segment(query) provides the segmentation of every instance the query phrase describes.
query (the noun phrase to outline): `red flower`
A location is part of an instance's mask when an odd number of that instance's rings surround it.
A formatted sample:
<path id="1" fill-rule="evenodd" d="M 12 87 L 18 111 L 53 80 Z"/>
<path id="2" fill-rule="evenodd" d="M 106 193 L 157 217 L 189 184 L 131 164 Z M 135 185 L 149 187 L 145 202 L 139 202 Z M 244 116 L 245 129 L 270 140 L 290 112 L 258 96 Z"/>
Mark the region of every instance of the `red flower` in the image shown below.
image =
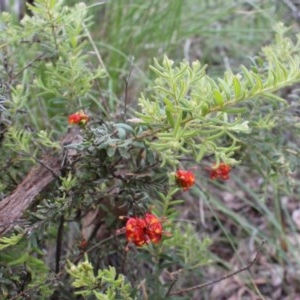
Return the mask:
<path id="1" fill-rule="evenodd" d="M 77 112 L 72 114 L 68 117 L 68 123 L 72 125 L 75 124 L 84 125 L 88 122 L 89 118 L 89 116 L 85 114 L 85 113 L 81 110 Z"/>
<path id="2" fill-rule="evenodd" d="M 178 170 L 175 175 L 176 181 L 176 182 L 179 186 L 183 188 L 184 191 L 186 191 L 191 187 L 194 185 L 195 181 L 195 176 L 193 172 L 189 171 L 182 170 Z"/>
<path id="3" fill-rule="evenodd" d="M 136 246 L 143 246 L 147 241 L 147 236 L 145 235 L 146 227 L 146 223 L 143 219 L 131 217 L 127 220 L 125 228 L 126 232 L 126 237 L 129 242 L 133 242 Z"/>
<path id="4" fill-rule="evenodd" d="M 224 163 L 220 163 L 216 168 L 216 164 L 209 168 L 210 174 L 210 179 L 219 179 L 228 180 L 229 178 L 229 173 L 231 169 L 232 168 L 228 165 Z"/>
<path id="5" fill-rule="evenodd" d="M 155 216 L 147 212 L 144 218 L 147 227 L 146 229 L 146 233 L 149 239 L 155 244 L 159 243 L 162 237 L 162 225 L 159 219 Z"/>
<path id="6" fill-rule="evenodd" d="M 162 225 L 160 221 L 157 217 L 150 213 L 146 213 L 144 218 L 134 217 L 129 218 L 126 223 L 125 229 L 126 237 L 129 242 L 133 242 L 137 246 L 142 246 L 151 242 L 155 244 L 159 243 L 162 237 L 163 231 Z"/>

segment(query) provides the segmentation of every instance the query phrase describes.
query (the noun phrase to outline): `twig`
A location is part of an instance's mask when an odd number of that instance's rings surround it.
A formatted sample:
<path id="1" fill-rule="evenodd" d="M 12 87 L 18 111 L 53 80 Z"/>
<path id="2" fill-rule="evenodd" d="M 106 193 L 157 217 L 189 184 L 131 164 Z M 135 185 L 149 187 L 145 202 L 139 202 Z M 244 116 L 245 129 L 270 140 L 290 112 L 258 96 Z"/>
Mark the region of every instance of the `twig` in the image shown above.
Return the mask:
<path id="1" fill-rule="evenodd" d="M 132 73 L 133 65 L 133 57 L 131 57 L 131 62 L 129 71 L 127 77 L 123 80 L 125 80 L 125 88 L 124 105 L 124 118 L 126 118 L 127 109 L 128 101 L 128 90 L 129 80 Z"/>
<path id="2" fill-rule="evenodd" d="M 56 258 L 55 273 L 58 274 L 60 270 L 60 260 L 61 256 L 62 242 L 63 235 L 64 221 L 64 216 L 63 214 L 60 218 L 60 221 L 59 226 L 57 231 L 56 248 Z"/>
<path id="3" fill-rule="evenodd" d="M 45 58 L 47 53 L 42 53 L 39 55 L 31 61 L 15 74 L 10 77 L 9 79 L 9 83 L 10 83 L 21 74 L 34 63 L 39 60 L 43 58 Z"/>
<path id="4" fill-rule="evenodd" d="M 108 72 L 103 61 L 96 45 L 89 31 L 85 25 L 86 24 L 83 24 L 84 30 L 91 44 L 97 58 L 101 67 L 102 67 L 106 74 L 108 74 Z"/>
<path id="5" fill-rule="evenodd" d="M 165 297 L 170 296 L 168 295 L 172 295 L 171 291 L 178 279 L 177 277 L 176 279 L 172 281 L 167 292 Z"/>
<path id="6" fill-rule="evenodd" d="M 38 159 L 33 156 L 29 156 L 31 157 L 38 163 L 47 169 L 48 171 L 52 173 L 53 177 L 57 179 L 59 177 L 57 172 L 56 172 L 49 166 L 41 160 Z"/>
<path id="7" fill-rule="evenodd" d="M 218 279 L 214 280 L 201 284 L 187 288 L 179 290 L 179 291 L 170 292 L 171 288 L 173 287 L 175 282 L 172 282 L 171 287 L 168 291 L 166 295 L 167 298 L 167 296 L 176 295 L 180 295 L 197 289 L 201 289 L 208 286 L 213 285 L 231 277 L 232 277 L 242 272 L 250 269 L 258 260 L 261 255 L 263 245 L 264 245 L 266 241 L 264 240 L 263 240 L 256 254 L 255 258 L 246 265 L 238 270 L 228 274 Z"/>

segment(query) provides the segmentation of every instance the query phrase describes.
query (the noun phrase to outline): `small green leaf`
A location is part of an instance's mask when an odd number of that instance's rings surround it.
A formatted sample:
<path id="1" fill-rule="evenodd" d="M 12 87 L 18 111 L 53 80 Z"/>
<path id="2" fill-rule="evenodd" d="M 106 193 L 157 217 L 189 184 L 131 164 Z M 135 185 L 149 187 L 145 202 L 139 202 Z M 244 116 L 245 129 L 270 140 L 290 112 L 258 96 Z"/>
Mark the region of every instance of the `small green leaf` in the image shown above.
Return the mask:
<path id="1" fill-rule="evenodd" d="M 210 108 L 208 104 L 209 103 L 203 103 L 201 106 L 201 115 L 204 116 L 210 112 Z"/>
<path id="2" fill-rule="evenodd" d="M 131 133 L 133 132 L 133 128 L 129 125 L 124 123 L 118 123 L 114 124 L 115 127 L 124 129 L 125 130 L 128 132 L 132 132 Z"/>
<path id="3" fill-rule="evenodd" d="M 267 84 L 271 86 L 271 85 L 276 86 L 278 81 L 276 73 L 273 71 L 275 70 L 269 69 L 268 77 L 267 82 Z"/>
<path id="4" fill-rule="evenodd" d="M 183 106 L 180 107 L 181 110 L 186 111 L 191 111 L 194 109 L 191 106 L 190 101 L 184 98 L 182 98 L 179 103 L 179 104 Z"/>
<path id="5" fill-rule="evenodd" d="M 235 76 L 233 79 L 233 84 L 235 96 L 237 100 L 242 96 L 241 90 L 241 86 L 239 81 Z"/>
<path id="6" fill-rule="evenodd" d="M 111 147 L 109 147 L 106 151 L 106 152 L 108 156 L 109 157 L 113 157 L 115 155 L 116 149 L 116 145 L 111 145 Z"/>
<path id="7" fill-rule="evenodd" d="M 182 112 L 180 112 L 176 120 L 176 122 L 174 128 L 174 135 L 177 136 L 178 136 L 181 126 L 182 118 Z"/>
<path id="8" fill-rule="evenodd" d="M 207 149 L 205 145 L 200 145 L 200 148 L 198 154 L 197 152 L 196 161 L 199 162 L 200 162 L 206 153 Z"/>
<path id="9" fill-rule="evenodd" d="M 254 89 L 253 87 L 253 91 L 261 91 L 263 88 L 263 83 L 261 78 L 257 74 L 253 73 L 253 77 L 255 78 L 255 84 L 256 82 Z"/>
<path id="10" fill-rule="evenodd" d="M 165 111 L 167 119 L 172 128 L 174 128 L 175 124 L 172 114 L 167 108 Z"/>
<path id="11" fill-rule="evenodd" d="M 227 81 L 226 83 L 223 79 L 219 78 L 218 78 L 220 89 L 220 90 L 224 91 L 227 98 L 228 99 L 232 98 L 231 97 L 231 93 L 230 88 L 227 83 Z"/>
<path id="12" fill-rule="evenodd" d="M 174 112 L 175 110 L 173 103 L 167 98 L 165 97 L 163 100 L 166 107 L 166 110 L 167 108 L 170 112 Z"/>
<path id="13" fill-rule="evenodd" d="M 281 79 L 282 81 L 287 79 L 288 77 L 288 70 L 284 67 L 283 63 L 282 65 L 279 61 L 276 62 L 277 64 L 278 73 L 280 73 L 282 78 Z"/>
<path id="14" fill-rule="evenodd" d="M 241 68 L 245 77 L 247 78 L 248 82 L 248 83 L 252 88 L 254 84 L 254 79 L 252 75 L 245 66 L 242 65 Z"/>
<path id="15" fill-rule="evenodd" d="M 287 101 L 284 99 L 274 94 L 270 93 L 264 93 L 263 95 L 271 99 L 273 99 L 282 103 L 287 104 Z"/>
<path id="16" fill-rule="evenodd" d="M 214 90 L 213 93 L 215 101 L 215 104 L 218 106 L 222 107 L 224 104 L 224 100 L 222 95 L 220 91 L 218 90 Z"/>
<path id="17" fill-rule="evenodd" d="M 251 130 L 248 125 L 249 121 L 243 121 L 242 123 L 236 124 L 232 126 L 231 125 L 228 129 L 232 131 L 244 133 L 250 133 Z"/>

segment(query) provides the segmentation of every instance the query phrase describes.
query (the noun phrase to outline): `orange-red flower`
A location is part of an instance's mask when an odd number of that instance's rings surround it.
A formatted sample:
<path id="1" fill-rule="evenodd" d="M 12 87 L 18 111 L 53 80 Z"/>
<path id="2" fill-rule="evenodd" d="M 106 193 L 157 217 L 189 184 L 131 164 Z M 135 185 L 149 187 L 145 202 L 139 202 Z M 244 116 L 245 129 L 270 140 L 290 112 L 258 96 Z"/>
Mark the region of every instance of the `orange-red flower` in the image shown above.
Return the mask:
<path id="1" fill-rule="evenodd" d="M 232 168 L 228 165 L 222 162 L 216 168 L 216 165 L 214 165 L 210 168 L 208 169 L 210 173 L 210 179 L 219 179 L 228 180 L 229 178 L 229 173 L 231 169 Z"/>
<path id="2" fill-rule="evenodd" d="M 146 242 L 147 244 L 147 237 L 145 233 L 146 231 L 146 223 L 143 219 L 135 217 L 132 217 L 127 220 L 125 228 L 126 232 L 126 237 L 129 242 L 133 242 L 136 246 L 143 246 Z"/>
<path id="3" fill-rule="evenodd" d="M 162 225 L 160 221 L 157 217 L 152 214 L 148 213 L 147 212 L 144 218 L 144 219 L 146 223 L 146 233 L 151 242 L 155 244 L 159 243 L 162 237 L 163 230 Z"/>
<path id="4" fill-rule="evenodd" d="M 175 175 L 176 183 L 185 191 L 187 190 L 195 184 L 195 176 L 193 172 L 184 170 L 177 170 L 176 174 Z"/>
<path id="5" fill-rule="evenodd" d="M 151 242 L 155 244 L 159 243 L 162 237 L 163 232 L 163 228 L 161 222 L 157 217 L 150 213 L 146 213 L 144 218 L 134 217 L 129 218 L 126 223 L 125 229 L 126 237 L 128 241 L 133 243 L 137 246 L 142 246 Z"/>
<path id="6" fill-rule="evenodd" d="M 77 112 L 70 115 L 69 115 L 68 119 L 68 123 L 72 125 L 75 124 L 81 125 L 85 125 L 88 121 L 89 120 L 89 116 L 84 113 L 83 110 L 81 110 Z"/>

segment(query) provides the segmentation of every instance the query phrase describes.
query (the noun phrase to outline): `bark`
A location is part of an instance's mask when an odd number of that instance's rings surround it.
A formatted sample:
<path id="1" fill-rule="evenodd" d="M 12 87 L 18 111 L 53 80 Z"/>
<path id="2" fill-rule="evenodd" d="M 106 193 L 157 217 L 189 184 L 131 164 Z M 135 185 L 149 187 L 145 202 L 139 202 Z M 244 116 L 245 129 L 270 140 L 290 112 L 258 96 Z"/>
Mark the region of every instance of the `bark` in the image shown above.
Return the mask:
<path id="1" fill-rule="evenodd" d="M 61 141 L 62 150 L 59 155 L 48 155 L 35 167 L 28 173 L 24 179 L 10 195 L 3 199 L 0 203 L 0 236 L 9 231 L 20 219 L 24 212 L 34 201 L 36 196 L 55 179 L 59 176 L 63 166 L 63 147 L 68 144 L 78 142 L 79 136 L 79 132 L 77 128 L 73 128 Z"/>

